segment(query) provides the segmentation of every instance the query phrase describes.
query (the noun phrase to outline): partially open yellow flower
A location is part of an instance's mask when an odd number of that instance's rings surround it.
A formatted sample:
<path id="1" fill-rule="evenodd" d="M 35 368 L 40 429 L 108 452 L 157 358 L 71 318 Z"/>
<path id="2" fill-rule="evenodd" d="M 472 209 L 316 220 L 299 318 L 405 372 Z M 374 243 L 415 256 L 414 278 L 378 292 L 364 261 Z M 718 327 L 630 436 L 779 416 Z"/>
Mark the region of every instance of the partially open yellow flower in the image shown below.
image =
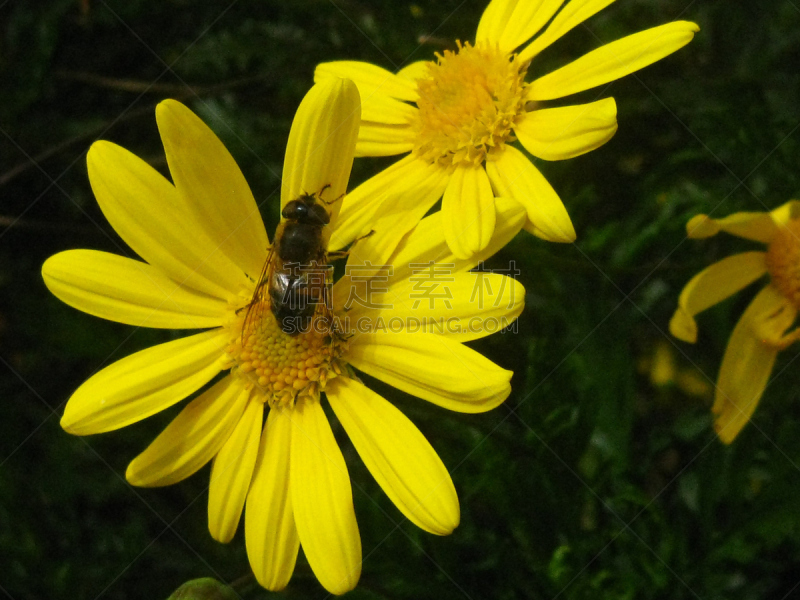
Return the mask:
<path id="1" fill-rule="evenodd" d="M 722 219 L 714 219 L 698 214 L 686 224 L 689 238 L 706 238 L 723 231 L 747 239 L 767 244 L 767 251 L 754 251 L 733 255 L 710 266 L 691 279 L 681 293 L 676 311 L 670 323 L 670 331 L 677 338 L 692 343 L 698 338 L 695 315 L 725 299 L 766 274 L 770 276 L 770 283 L 757 294 L 736 325 L 728 343 L 719 373 L 712 410 L 715 416 L 714 428 L 722 442 L 731 443 L 751 417 L 767 385 L 778 353 L 800 338 L 800 330 L 787 331 L 793 324 L 800 306 L 800 202 L 791 201 L 770 212 L 736 213 Z"/>
<path id="2" fill-rule="evenodd" d="M 45 283 L 56 296 L 74 307 L 97 316 L 137 326 L 206 331 L 143 350 L 106 367 L 83 384 L 69 400 L 61 424 L 70 434 L 87 435 L 122 428 L 201 392 L 127 469 L 126 478 L 136 486 L 166 486 L 188 477 L 213 459 L 209 496 L 209 527 L 213 537 L 225 543 L 233 537 L 244 509 L 247 552 L 256 578 L 266 589 L 279 590 L 289 582 L 301 544 L 314 573 L 326 589 L 338 595 L 355 587 L 361 572 L 361 547 L 347 467 L 321 404 L 322 393 L 369 470 L 405 517 L 431 534 L 448 535 L 460 522 L 458 498 L 446 468 L 424 436 L 396 407 L 361 383 L 355 368 L 432 403 L 459 412 L 481 412 L 497 406 L 509 395 L 511 374 L 462 343 L 488 334 L 487 314 L 503 326 L 514 320 L 523 309 L 524 289 L 504 275 L 469 272 L 480 260 L 501 247 L 522 228 L 525 213 L 512 202 L 498 203 L 496 236 L 482 255 L 468 261 L 455 259 L 444 244 L 439 216 L 428 217 L 409 233 L 381 274 L 366 276 L 356 267 L 378 265 L 372 249 L 380 235 L 359 242 L 350 253 L 349 272 L 333 286 L 330 315 L 318 311 L 315 319 L 325 326 L 292 336 L 284 333 L 270 309 L 268 296 L 251 305 L 269 243 L 256 203 L 238 167 L 217 137 L 187 107 L 168 99 L 155 111 L 174 185 L 139 158 L 110 142 L 96 142 L 88 153 L 89 178 L 101 208 L 117 232 L 144 261 L 91 250 L 71 250 L 53 256 L 42 266 Z M 283 173 L 282 206 L 304 193 L 319 194 L 332 215 L 328 231 L 337 232 L 336 214 L 350 174 L 360 115 L 359 93 L 351 81 L 336 79 L 314 86 L 302 102 L 292 125 Z M 447 270 L 447 303 L 419 292 L 419 271 Z M 333 332 L 330 317 L 351 324 Z M 483 303 L 469 294 L 480 285 Z M 364 298 L 365 286 L 371 286 L 372 296 Z"/>
<path id="3" fill-rule="evenodd" d="M 348 76 L 356 82 L 362 95 L 362 119 L 356 152 L 359 157 L 410 154 L 352 191 L 343 207 L 338 235 L 332 247 L 340 247 L 371 228 L 377 211 L 392 224 L 395 243 L 442 197 L 444 234 L 455 256 L 465 257 L 487 247 L 495 226 L 495 197 L 514 198 L 527 210 L 526 230 L 548 241 L 574 242 L 575 230 L 560 197 L 526 156 L 509 143 L 518 140 L 531 155 L 546 160 L 563 160 L 584 154 L 606 143 L 617 130 L 615 100 L 608 98 L 581 105 L 546 107 L 543 103 L 606 84 L 655 62 L 686 45 L 699 29 L 695 23 L 680 21 L 649 29 L 609 43 L 546 75 L 527 83 L 528 68 L 543 50 L 614 0 L 572 0 L 562 7 L 564 0 L 491 0 L 479 23 L 475 43 L 458 43 L 458 49 L 438 55 L 437 61 L 415 62 L 394 73 L 368 63 L 349 61 L 323 63 L 316 68 L 315 81 Z M 392 252 L 388 239 L 383 252 Z"/>

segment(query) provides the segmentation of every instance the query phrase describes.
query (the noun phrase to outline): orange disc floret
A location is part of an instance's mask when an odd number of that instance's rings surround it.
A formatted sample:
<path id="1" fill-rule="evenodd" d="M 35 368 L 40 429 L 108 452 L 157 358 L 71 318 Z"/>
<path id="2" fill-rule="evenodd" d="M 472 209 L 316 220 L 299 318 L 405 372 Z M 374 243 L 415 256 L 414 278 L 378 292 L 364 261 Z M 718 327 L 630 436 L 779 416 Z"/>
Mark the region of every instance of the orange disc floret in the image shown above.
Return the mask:
<path id="1" fill-rule="evenodd" d="M 417 103 L 419 110 L 416 126 L 417 132 L 414 151 L 427 160 L 449 166 L 465 163 L 480 165 L 493 150 L 501 150 L 504 144 L 515 139 L 512 134 L 513 127 L 525 114 L 527 85 L 524 81 L 527 65 L 521 64 L 515 55 L 510 55 L 486 44 L 471 45 L 458 43 L 458 50 L 454 52 L 449 50 L 437 55 L 437 63 L 428 64 L 428 77 L 417 81 L 419 97 Z"/>
<path id="2" fill-rule="evenodd" d="M 316 315 L 308 331 L 292 336 L 283 331 L 267 305 L 254 312 L 260 317 L 247 323 L 247 331 L 241 332 L 245 320 L 231 330 L 236 336 L 228 350 L 233 362 L 232 373 L 246 379 L 248 385 L 254 386 L 263 393 L 263 400 L 273 406 L 293 405 L 299 395 L 315 395 L 325 387 L 326 382 L 342 371 L 333 365 L 346 350 L 346 342 L 343 337 L 332 329 L 329 318 L 321 314 Z"/>
<path id="3" fill-rule="evenodd" d="M 766 256 L 767 269 L 772 279 L 772 285 L 791 302 L 794 307 L 800 310 L 800 221 L 792 220 L 780 228 L 769 246 Z"/>

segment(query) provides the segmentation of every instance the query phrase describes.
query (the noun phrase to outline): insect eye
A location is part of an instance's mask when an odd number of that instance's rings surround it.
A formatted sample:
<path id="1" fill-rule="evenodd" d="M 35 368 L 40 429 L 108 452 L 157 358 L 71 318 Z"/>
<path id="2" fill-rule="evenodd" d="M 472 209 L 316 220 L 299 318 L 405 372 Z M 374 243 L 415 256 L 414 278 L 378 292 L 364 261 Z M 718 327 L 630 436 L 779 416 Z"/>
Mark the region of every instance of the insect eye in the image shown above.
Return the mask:
<path id="1" fill-rule="evenodd" d="M 281 213 L 282 217 L 286 219 L 297 219 L 303 217 L 307 214 L 307 206 L 298 200 L 292 200 L 284 207 Z"/>
<path id="2" fill-rule="evenodd" d="M 321 204 L 315 204 L 310 207 L 309 212 L 309 220 L 315 224 L 322 225 L 327 225 L 330 221 L 330 217 L 326 209 Z"/>

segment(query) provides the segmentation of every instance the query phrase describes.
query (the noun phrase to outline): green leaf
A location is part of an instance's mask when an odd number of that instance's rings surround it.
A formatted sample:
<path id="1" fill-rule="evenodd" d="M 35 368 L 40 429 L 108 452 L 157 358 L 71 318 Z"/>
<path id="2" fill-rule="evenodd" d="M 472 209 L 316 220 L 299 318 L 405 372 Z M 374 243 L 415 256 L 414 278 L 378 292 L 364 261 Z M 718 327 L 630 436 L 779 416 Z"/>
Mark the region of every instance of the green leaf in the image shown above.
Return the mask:
<path id="1" fill-rule="evenodd" d="M 166 600 L 239 600 L 240 596 L 230 587 L 212 578 L 200 578 L 185 582 Z"/>

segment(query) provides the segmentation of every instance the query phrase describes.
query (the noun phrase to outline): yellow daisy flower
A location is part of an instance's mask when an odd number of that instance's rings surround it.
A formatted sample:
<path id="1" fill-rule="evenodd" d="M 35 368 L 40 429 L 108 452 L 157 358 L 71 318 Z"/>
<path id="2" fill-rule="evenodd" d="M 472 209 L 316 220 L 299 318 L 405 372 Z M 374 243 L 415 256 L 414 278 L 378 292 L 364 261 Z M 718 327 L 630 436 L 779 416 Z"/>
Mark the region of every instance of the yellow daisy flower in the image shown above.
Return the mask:
<path id="1" fill-rule="evenodd" d="M 545 160 L 563 160 L 589 152 L 607 142 L 617 130 L 616 105 L 612 97 L 581 105 L 546 108 L 542 103 L 603 85 L 660 60 L 688 43 L 699 29 L 695 23 L 680 21 L 649 29 L 609 43 L 546 75 L 526 83 L 528 69 L 538 53 L 609 4 L 614 0 L 573 0 L 560 9 L 564 0 L 491 0 L 479 23 L 475 43 L 458 43 L 458 51 L 446 51 L 434 61 L 418 61 L 394 73 L 365 62 L 343 61 L 319 64 L 314 77 L 317 82 L 344 76 L 357 82 L 362 99 L 362 119 L 356 151 L 357 157 L 410 154 L 352 191 L 343 205 L 335 248 L 340 247 L 372 228 L 377 208 L 395 225 L 391 238 L 385 239 L 384 252 L 387 257 L 395 243 L 442 197 L 444 234 L 455 256 L 464 258 L 488 245 L 495 226 L 494 197 L 512 197 L 527 209 L 526 229 L 538 237 L 555 242 L 574 242 L 575 230 L 560 198 L 529 158 L 508 143 L 517 139 L 530 154 Z"/>
<path id="2" fill-rule="evenodd" d="M 483 309 L 466 291 L 485 279 L 494 286 L 495 316 L 510 322 L 522 311 L 524 291 L 518 283 L 499 274 L 469 273 L 481 257 L 468 261 L 453 258 L 440 235 L 440 218 L 431 216 L 412 231 L 392 258 L 393 265 L 372 301 L 377 308 L 345 305 L 366 278 L 348 274 L 332 287 L 332 315 L 354 323 L 354 335 L 332 334 L 328 315 L 320 310 L 314 318 L 328 325 L 292 336 L 284 333 L 267 303 L 251 305 L 269 244 L 255 201 L 236 163 L 213 132 L 184 105 L 170 99 L 157 106 L 156 115 L 173 183 L 123 148 L 108 142 L 95 142 L 87 156 L 91 186 L 108 221 L 143 261 L 92 250 L 69 250 L 47 259 L 42 270 L 46 285 L 59 299 L 89 314 L 136 326 L 205 331 L 135 353 L 103 369 L 83 384 L 69 399 L 61 424 L 66 431 L 80 436 L 115 430 L 143 419 L 201 391 L 127 469 L 127 481 L 136 486 L 165 486 L 186 478 L 212 460 L 208 510 L 210 533 L 221 542 L 231 541 L 245 510 L 245 539 L 250 563 L 260 584 L 275 591 L 288 585 L 300 545 L 320 583 L 332 593 L 341 594 L 355 587 L 361 572 L 361 547 L 347 468 L 322 407 L 322 392 L 368 469 L 405 517 L 428 532 L 447 535 L 459 524 L 459 503 L 449 473 L 427 440 L 398 409 L 360 382 L 354 367 L 430 402 L 455 411 L 480 412 L 494 408 L 509 395 L 511 374 L 461 343 L 488 334 Z M 326 230 L 337 231 L 336 213 L 351 171 L 360 113 L 359 91 L 351 81 L 334 80 L 313 87 L 301 104 L 291 129 L 283 175 L 281 206 L 305 193 L 318 193 L 333 217 Z M 449 268 L 448 308 L 426 302 L 415 308 L 408 299 L 417 286 L 413 265 L 428 263 Z M 525 214 L 512 203 L 498 206 L 498 228 L 483 257 L 500 248 L 522 227 Z M 412 332 L 410 317 L 447 319 L 447 326 Z M 367 242 L 350 254 L 353 264 L 375 264 Z"/>
<path id="3" fill-rule="evenodd" d="M 696 239 L 707 238 L 723 231 L 742 238 L 767 244 L 767 250 L 740 253 L 721 260 L 697 274 L 684 288 L 679 298 L 678 307 L 670 323 L 670 331 L 677 338 L 692 343 L 697 340 L 697 326 L 693 316 L 730 296 L 766 274 L 770 276 L 770 283 L 756 295 L 733 330 L 723 358 L 715 391 L 715 399 L 712 410 L 715 416 L 714 428 L 723 443 L 731 443 L 751 417 L 767 385 L 778 353 L 800 338 L 800 330 L 786 331 L 794 323 L 800 304 L 800 201 L 791 201 L 770 212 L 736 213 L 722 219 L 712 219 L 705 215 L 697 215 L 687 223 L 688 237 Z"/>

